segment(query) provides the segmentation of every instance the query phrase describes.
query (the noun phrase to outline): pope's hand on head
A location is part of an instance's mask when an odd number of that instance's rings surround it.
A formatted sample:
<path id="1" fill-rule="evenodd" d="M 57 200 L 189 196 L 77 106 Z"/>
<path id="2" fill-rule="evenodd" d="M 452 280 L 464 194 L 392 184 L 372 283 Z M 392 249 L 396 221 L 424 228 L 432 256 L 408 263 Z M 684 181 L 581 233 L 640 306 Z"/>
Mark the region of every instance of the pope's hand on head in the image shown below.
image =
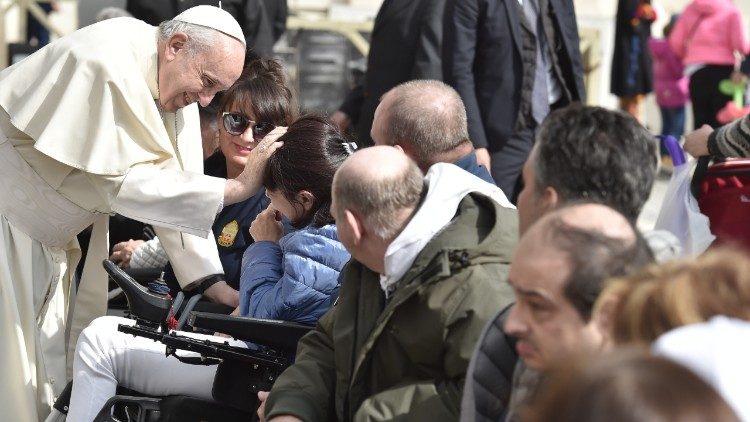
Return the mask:
<path id="1" fill-rule="evenodd" d="M 250 225 L 249 232 L 255 242 L 264 241 L 269 241 L 277 243 L 283 236 L 283 224 L 276 219 L 277 211 L 269 206 L 267 209 L 257 215 L 255 219 Z"/>
<path id="2" fill-rule="evenodd" d="M 243 175 L 250 179 L 261 181 L 260 180 L 265 171 L 268 159 L 272 156 L 275 151 L 283 145 L 283 142 L 277 140 L 286 133 L 287 127 L 276 127 L 260 141 L 256 147 L 250 152 L 243 171 Z"/>
<path id="3" fill-rule="evenodd" d="M 258 145 L 251 151 L 245 166 L 245 171 L 259 168 L 264 169 L 267 160 L 277 149 L 283 145 L 283 142 L 277 140 L 286 133 L 288 127 L 280 126 L 275 128 L 259 141 Z"/>

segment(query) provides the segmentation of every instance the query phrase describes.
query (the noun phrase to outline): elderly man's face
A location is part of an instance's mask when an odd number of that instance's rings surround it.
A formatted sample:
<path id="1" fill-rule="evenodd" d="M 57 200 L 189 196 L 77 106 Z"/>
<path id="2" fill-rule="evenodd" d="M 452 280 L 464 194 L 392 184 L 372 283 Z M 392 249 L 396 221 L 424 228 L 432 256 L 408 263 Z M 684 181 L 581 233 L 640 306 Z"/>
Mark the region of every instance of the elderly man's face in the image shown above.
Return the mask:
<path id="1" fill-rule="evenodd" d="M 510 268 L 509 281 L 515 291 L 516 301 L 506 321 L 504 329 L 507 334 L 517 338 L 516 350 L 528 367 L 539 370 L 545 370 L 569 354 L 596 348 L 600 337 L 594 324 L 585 322 L 564 293 L 565 283 L 572 271 L 568 258 L 553 247 L 544 244 L 545 240 L 536 230 L 531 232 L 520 242 Z"/>
<path id="2" fill-rule="evenodd" d="M 180 33 L 167 40 L 167 51 L 162 65 L 159 72 L 159 100 L 164 110 L 172 112 L 198 101 L 202 106 L 207 106 L 217 92 L 225 90 L 234 83 L 241 74 L 244 58 L 244 48 L 240 42 L 230 37 L 223 35 L 217 36 L 215 45 L 206 51 L 198 52 L 193 56 L 189 53 L 184 42 L 177 38 Z"/>

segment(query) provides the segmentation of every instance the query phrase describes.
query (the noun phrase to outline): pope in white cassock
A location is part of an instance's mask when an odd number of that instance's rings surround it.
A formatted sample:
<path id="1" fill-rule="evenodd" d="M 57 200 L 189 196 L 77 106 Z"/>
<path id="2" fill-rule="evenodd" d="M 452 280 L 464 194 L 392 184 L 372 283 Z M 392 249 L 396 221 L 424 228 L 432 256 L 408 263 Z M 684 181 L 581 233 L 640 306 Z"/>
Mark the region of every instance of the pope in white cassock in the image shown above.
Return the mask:
<path id="1" fill-rule="evenodd" d="M 156 27 L 128 18 L 112 19 L 86 27 L 64 37 L 0 73 L 0 343 L 0 419 L 11 421 L 43 420 L 67 381 L 66 366 L 70 367 L 78 334 L 91 320 L 106 313 L 107 279 L 100 262 L 107 257 L 108 215 L 115 212 L 153 225 L 174 267 L 178 282 L 188 290 L 223 272 L 210 228 L 221 206 L 240 201 L 257 192 L 267 157 L 280 145 L 275 141 L 284 129 L 273 132 L 251 154 L 244 172 L 237 179 L 227 180 L 203 176 L 197 101 L 206 106 L 217 92 L 228 88 L 241 74 L 246 44 L 239 25 L 229 14 L 213 6 L 197 6 Z M 81 255 L 75 235 L 93 223 L 93 231 L 85 266 L 78 290 L 70 277 Z M 223 281 L 205 290 L 212 299 L 230 304 L 237 298 Z"/>

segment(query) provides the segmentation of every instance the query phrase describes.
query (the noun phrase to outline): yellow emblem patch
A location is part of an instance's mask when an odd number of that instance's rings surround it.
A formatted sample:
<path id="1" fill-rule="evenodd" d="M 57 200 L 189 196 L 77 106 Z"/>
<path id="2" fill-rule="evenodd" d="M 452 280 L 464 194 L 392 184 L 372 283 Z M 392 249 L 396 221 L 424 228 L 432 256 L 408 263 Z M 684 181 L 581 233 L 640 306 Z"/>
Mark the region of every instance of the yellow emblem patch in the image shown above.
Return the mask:
<path id="1" fill-rule="evenodd" d="M 216 242 L 221 246 L 226 247 L 232 246 L 234 244 L 236 236 L 239 231 L 239 225 L 237 221 L 233 220 L 224 226 Z"/>

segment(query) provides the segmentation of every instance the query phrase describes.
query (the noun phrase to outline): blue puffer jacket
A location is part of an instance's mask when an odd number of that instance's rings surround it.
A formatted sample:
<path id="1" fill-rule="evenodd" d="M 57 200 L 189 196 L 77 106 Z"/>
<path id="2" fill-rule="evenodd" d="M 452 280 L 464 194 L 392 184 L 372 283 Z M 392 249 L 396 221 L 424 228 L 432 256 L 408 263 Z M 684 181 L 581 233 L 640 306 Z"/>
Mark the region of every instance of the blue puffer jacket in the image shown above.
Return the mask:
<path id="1" fill-rule="evenodd" d="M 332 305 L 331 295 L 337 291 L 339 273 L 350 258 L 349 254 L 338 240 L 336 226 L 331 224 L 320 228 L 310 226 L 286 235 L 277 243 L 269 241 L 256 242 L 248 247 L 243 256 L 240 283 L 240 315 L 258 318 L 277 319 L 313 325 Z"/>

